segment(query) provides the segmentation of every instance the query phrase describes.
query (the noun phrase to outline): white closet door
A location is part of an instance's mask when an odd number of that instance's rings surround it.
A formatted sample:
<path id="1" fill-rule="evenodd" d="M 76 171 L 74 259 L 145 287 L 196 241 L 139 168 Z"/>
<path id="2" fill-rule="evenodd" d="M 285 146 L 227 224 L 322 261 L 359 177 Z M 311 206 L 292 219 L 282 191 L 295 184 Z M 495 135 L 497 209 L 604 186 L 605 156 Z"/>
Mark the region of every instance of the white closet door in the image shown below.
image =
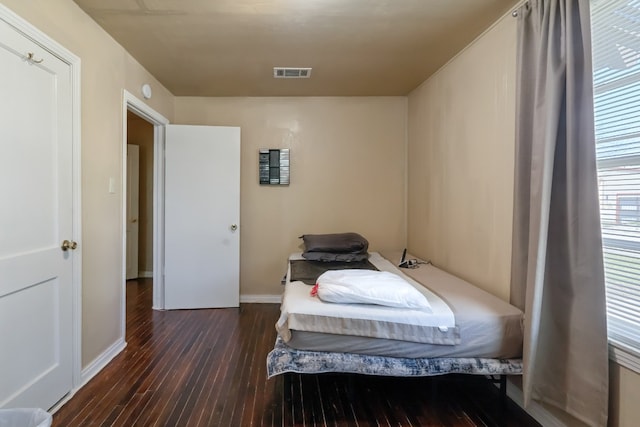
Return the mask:
<path id="1" fill-rule="evenodd" d="M 48 409 L 72 389 L 72 265 L 74 258 L 72 235 L 73 208 L 72 179 L 72 102 L 71 71 L 69 66 L 0 20 L 0 195 L 0 324 L 0 407 L 39 407 Z M 61 249 L 65 240 L 66 250 Z"/>
<path id="2" fill-rule="evenodd" d="M 240 165 L 240 128 L 199 126 L 169 125 L 166 133 L 165 208 L 165 309 L 239 307 Z"/>

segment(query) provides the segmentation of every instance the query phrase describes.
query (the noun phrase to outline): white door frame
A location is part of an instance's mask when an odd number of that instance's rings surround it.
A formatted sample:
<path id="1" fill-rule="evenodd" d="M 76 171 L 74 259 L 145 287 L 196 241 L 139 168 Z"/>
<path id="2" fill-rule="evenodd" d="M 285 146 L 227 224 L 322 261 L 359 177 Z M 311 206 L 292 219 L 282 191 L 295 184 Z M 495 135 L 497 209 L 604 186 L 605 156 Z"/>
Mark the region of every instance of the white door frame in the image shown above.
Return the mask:
<path id="1" fill-rule="evenodd" d="M 127 110 L 151 123 L 154 128 L 154 178 L 153 201 L 153 309 L 160 310 L 164 309 L 164 176 L 165 127 L 170 121 L 150 107 L 141 100 L 126 90 L 123 92 L 123 109 L 122 113 L 123 123 L 122 148 L 122 223 L 122 284 L 121 307 L 121 334 L 124 341 L 126 325 L 126 199 L 127 170 L 126 166 L 127 146 Z"/>
<path id="2" fill-rule="evenodd" d="M 69 65 L 71 73 L 71 81 L 72 95 L 71 99 L 72 119 L 72 233 L 71 239 L 79 243 L 78 248 L 73 253 L 72 282 L 72 348 L 72 387 L 71 394 L 81 385 L 82 355 L 81 339 L 82 335 L 82 311 L 81 306 L 82 296 L 82 256 L 81 221 L 82 217 L 81 204 L 81 101 L 80 93 L 81 87 L 81 59 L 0 3 L 0 19 L 16 29 L 47 51 Z"/>

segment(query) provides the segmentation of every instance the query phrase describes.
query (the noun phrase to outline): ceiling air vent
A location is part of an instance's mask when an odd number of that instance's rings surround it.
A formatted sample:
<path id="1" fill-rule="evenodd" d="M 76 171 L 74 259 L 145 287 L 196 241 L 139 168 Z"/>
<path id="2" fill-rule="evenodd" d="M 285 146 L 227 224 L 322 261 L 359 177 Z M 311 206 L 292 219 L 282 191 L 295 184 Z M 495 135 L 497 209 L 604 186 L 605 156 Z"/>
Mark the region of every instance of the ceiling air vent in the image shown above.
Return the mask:
<path id="1" fill-rule="evenodd" d="M 274 78 L 310 78 L 312 68 L 304 68 L 282 67 L 273 67 L 274 74 Z"/>

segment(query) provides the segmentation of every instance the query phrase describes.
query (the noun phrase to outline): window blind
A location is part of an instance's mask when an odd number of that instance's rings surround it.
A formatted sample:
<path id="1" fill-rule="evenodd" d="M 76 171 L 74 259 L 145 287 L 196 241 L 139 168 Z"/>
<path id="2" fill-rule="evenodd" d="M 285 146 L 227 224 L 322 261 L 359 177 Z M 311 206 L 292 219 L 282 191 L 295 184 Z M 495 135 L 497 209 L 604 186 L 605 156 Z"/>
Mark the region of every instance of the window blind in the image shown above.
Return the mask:
<path id="1" fill-rule="evenodd" d="M 594 105 L 597 161 L 607 300 L 607 316 L 610 342 L 640 354 L 640 0 L 591 0 L 594 83 Z"/>

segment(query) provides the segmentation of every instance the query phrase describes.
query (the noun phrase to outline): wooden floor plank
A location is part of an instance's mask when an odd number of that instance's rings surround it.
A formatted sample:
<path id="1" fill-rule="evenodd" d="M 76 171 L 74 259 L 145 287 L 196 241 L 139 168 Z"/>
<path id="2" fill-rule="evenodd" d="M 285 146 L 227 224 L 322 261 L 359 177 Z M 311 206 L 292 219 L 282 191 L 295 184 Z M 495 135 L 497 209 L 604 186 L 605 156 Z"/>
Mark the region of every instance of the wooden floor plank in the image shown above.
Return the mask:
<path id="1" fill-rule="evenodd" d="M 141 279 L 127 283 L 127 347 L 54 415 L 54 427 L 93 426 L 233 426 L 337 426 L 450 426 L 454 427 L 496 425 L 511 427 L 533 427 L 538 425 L 511 402 L 506 413 L 501 413 L 497 390 L 486 381 L 468 381 L 459 377 L 408 379 L 342 375 L 338 374 L 310 375 L 289 374 L 267 379 L 265 360 L 276 338 L 274 325 L 279 315 L 279 306 L 275 304 L 242 304 L 240 308 L 203 310 L 155 311 L 151 309 L 152 283 L 150 279 Z"/>

